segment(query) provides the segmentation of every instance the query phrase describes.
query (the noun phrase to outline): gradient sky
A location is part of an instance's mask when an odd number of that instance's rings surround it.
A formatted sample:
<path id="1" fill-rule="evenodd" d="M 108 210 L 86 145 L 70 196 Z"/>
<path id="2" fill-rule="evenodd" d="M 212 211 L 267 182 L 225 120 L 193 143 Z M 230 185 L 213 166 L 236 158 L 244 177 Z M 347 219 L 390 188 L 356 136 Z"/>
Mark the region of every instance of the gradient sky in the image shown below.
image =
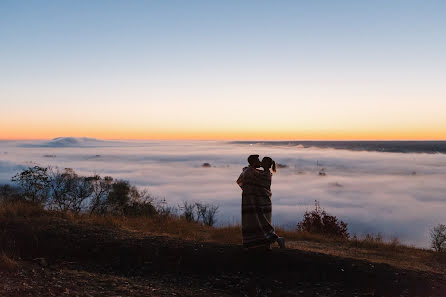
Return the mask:
<path id="1" fill-rule="evenodd" d="M 149 1 L 0 1 L 0 139 L 50 138 L 60 136 L 84 136 L 115 139 L 440 139 L 446 139 L 446 1 Z"/>

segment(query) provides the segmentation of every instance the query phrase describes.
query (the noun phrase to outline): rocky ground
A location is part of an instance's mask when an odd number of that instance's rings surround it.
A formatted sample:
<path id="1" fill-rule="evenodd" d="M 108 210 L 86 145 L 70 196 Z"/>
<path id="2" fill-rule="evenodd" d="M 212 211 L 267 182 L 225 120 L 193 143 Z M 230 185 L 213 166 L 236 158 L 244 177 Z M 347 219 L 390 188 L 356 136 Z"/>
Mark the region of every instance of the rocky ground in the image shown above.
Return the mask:
<path id="1" fill-rule="evenodd" d="M 246 252 L 238 245 L 228 245 L 187 241 L 161 236 L 151 236 L 86 224 L 74 224 L 62 218 L 51 218 L 44 221 L 30 221 L 25 218 L 1 226 L 1 245 L 17 260 L 18 268 L 10 271 L 0 271 L 0 296 L 328 296 L 446 296 L 446 280 L 444 275 L 432 272 L 404 270 L 387 265 L 291 249 L 267 251 Z"/>

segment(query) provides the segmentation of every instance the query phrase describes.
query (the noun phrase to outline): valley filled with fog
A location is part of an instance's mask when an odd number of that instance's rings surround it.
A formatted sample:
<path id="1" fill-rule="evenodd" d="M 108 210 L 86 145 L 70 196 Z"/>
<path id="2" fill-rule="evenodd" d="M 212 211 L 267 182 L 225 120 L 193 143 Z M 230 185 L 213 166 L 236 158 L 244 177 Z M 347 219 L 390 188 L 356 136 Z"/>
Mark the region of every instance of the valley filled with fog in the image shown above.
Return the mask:
<path id="1" fill-rule="evenodd" d="M 219 205 L 218 224 L 232 224 L 240 222 L 241 190 L 235 182 L 243 167 L 247 165 L 246 156 L 256 153 L 262 156 L 269 156 L 282 166 L 272 178 L 273 224 L 293 229 L 306 210 L 312 210 L 315 199 L 330 213 L 347 222 L 351 234 L 381 233 L 387 238 L 397 236 L 402 242 L 424 247 L 428 246 L 430 228 L 439 223 L 446 223 L 446 154 L 406 153 L 395 153 L 309 147 L 291 144 L 234 143 L 205 141 L 106 141 L 86 138 L 58 138 L 50 141 L 0 141 L 0 184 L 10 183 L 11 177 L 24 168 L 36 165 L 75 169 L 79 174 L 88 175 L 92 174 L 109 175 L 118 179 L 126 179 L 138 187 L 148 189 L 152 195 L 175 206 L 185 201 L 195 201 L 210 202 Z M 211 167 L 203 167 L 203 163 L 209 163 Z"/>

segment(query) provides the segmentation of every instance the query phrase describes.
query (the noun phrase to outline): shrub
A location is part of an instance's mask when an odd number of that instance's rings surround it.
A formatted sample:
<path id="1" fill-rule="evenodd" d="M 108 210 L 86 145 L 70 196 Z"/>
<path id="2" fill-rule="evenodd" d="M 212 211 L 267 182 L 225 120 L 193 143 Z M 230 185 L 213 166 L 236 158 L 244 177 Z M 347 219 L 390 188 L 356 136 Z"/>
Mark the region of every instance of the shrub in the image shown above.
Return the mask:
<path id="1" fill-rule="evenodd" d="M 446 225 L 442 224 L 438 224 L 438 225 L 432 228 L 430 232 L 431 240 L 431 245 L 434 250 L 438 252 L 444 252 L 446 249 Z"/>
<path id="2" fill-rule="evenodd" d="M 118 180 L 111 184 L 111 188 L 105 201 L 105 207 L 106 211 L 116 215 L 127 215 L 131 216 L 142 215 L 152 215 L 158 212 L 158 211 L 153 204 L 153 200 L 151 196 L 146 192 L 140 192 L 135 186 L 131 186 L 129 182 L 125 180 Z"/>
<path id="3" fill-rule="evenodd" d="M 315 209 L 309 212 L 307 210 L 304 214 L 304 218 L 297 225 L 297 230 L 311 233 L 315 233 L 331 235 L 348 239 L 349 235 L 347 228 L 347 223 L 338 220 L 336 216 L 332 216 L 326 213 L 326 211 L 321 208 L 318 201 L 316 199 L 315 204 Z"/>
<path id="4" fill-rule="evenodd" d="M 197 202 L 195 204 L 197 212 L 197 221 L 201 221 L 204 225 L 210 226 L 214 225 L 216 221 L 215 217 L 219 207 L 218 205 L 206 204 L 205 204 Z"/>
<path id="5" fill-rule="evenodd" d="M 124 208 L 124 215 L 129 216 L 152 216 L 158 213 L 158 212 L 153 203 L 154 199 L 152 197 L 148 192 L 144 191 L 137 191 L 135 187 L 133 187 L 133 191 L 130 200 Z"/>
<path id="6" fill-rule="evenodd" d="M 183 211 L 182 216 L 189 222 L 200 222 L 205 225 L 209 226 L 213 226 L 216 222 L 216 214 L 218 211 L 219 206 L 217 205 L 201 203 L 202 202 L 190 202 L 184 201 L 182 205 L 178 208 Z"/>
<path id="7" fill-rule="evenodd" d="M 163 219 L 165 218 L 177 216 L 177 211 L 176 207 L 168 205 L 168 204 L 165 199 L 164 199 L 157 201 L 156 210 L 159 218 Z"/>

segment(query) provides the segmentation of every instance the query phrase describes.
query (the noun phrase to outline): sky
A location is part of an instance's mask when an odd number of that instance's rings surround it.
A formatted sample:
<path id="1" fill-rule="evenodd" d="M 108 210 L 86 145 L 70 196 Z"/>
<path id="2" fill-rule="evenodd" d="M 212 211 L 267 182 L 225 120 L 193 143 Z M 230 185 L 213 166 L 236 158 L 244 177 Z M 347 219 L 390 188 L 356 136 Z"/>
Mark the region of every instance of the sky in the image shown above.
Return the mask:
<path id="1" fill-rule="evenodd" d="M 384 140 L 412 139 L 417 140 L 446 139 L 446 17 L 446 1 L 168 1 L 0 1 L 0 139 L 46 139 L 60 136 L 91 137 L 107 139 L 215 139 Z"/>

